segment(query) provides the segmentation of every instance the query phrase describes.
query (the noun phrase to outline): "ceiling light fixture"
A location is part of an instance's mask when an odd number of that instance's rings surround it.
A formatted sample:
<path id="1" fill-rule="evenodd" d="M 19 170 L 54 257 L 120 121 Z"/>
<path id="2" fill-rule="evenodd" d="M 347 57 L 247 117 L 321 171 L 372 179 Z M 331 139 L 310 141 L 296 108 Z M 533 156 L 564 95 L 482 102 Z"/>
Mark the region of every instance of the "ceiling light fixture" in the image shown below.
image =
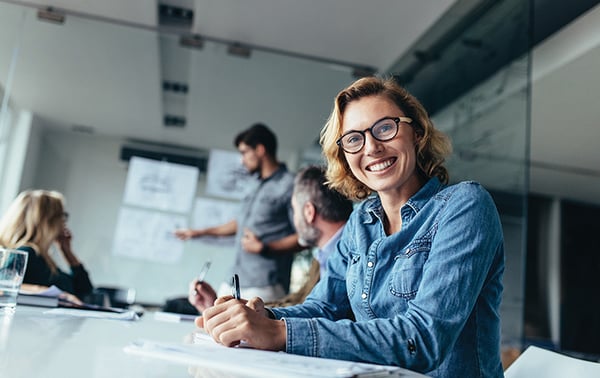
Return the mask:
<path id="1" fill-rule="evenodd" d="M 194 12 L 192 9 L 177 6 L 166 4 L 159 3 L 158 7 L 159 25 L 164 27 L 177 28 L 189 30 L 193 24 Z"/>
<path id="2" fill-rule="evenodd" d="M 204 47 L 204 39 L 203 37 L 199 35 L 196 34 L 192 35 L 184 35 L 180 37 L 180 45 L 183 46 L 192 48 L 201 49 Z"/>
<path id="3" fill-rule="evenodd" d="M 56 10 L 52 7 L 48 7 L 43 9 L 38 9 L 37 16 L 39 20 L 45 21 L 57 24 L 63 24 L 65 19 L 65 14 L 62 12 Z"/>
<path id="4" fill-rule="evenodd" d="M 231 55 L 232 55 L 245 58 L 249 58 L 251 54 L 251 50 L 249 47 L 237 42 L 233 42 L 235 43 L 230 44 L 227 51 Z"/>

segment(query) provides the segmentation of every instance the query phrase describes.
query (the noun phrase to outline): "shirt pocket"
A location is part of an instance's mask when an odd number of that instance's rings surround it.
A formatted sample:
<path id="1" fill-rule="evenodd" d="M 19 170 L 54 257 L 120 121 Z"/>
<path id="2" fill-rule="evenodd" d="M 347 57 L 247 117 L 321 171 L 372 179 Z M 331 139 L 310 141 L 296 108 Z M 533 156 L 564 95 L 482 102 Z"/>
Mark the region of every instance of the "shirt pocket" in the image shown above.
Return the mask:
<path id="1" fill-rule="evenodd" d="M 431 247 L 431 239 L 420 239 L 414 241 L 402 250 L 398 251 L 394 259 L 393 269 L 390 279 L 390 291 L 392 295 L 403 298 L 407 300 L 413 299 L 416 295 L 422 278 L 424 264 L 427 260 Z"/>
<path id="2" fill-rule="evenodd" d="M 287 203 L 284 199 L 265 193 L 259 197 L 251 210 L 251 217 L 256 225 L 274 224 L 281 222 L 286 224 L 287 214 Z"/>
<path id="3" fill-rule="evenodd" d="M 356 288 L 358 285 L 359 277 L 361 276 L 360 269 L 360 261 L 361 255 L 357 254 L 350 253 L 348 257 L 348 264 L 346 276 L 346 284 L 348 293 L 348 297 L 352 297 L 355 292 Z"/>

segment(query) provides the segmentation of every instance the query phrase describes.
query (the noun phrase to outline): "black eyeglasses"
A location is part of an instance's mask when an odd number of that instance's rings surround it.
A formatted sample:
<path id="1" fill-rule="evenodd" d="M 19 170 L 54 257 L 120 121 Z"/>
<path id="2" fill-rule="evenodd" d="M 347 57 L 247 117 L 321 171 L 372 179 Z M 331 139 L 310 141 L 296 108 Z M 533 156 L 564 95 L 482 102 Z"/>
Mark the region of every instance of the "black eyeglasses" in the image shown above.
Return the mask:
<path id="1" fill-rule="evenodd" d="M 408 123 L 412 123 L 412 119 L 407 117 L 387 117 L 378 121 L 368 129 L 362 131 L 352 130 L 342 135 L 335 143 L 346 152 L 351 154 L 358 153 L 364 147 L 366 138 L 365 132 L 369 131 L 374 138 L 379 141 L 387 141 L 393 139 L 397 134 L 400 122 Z"/>

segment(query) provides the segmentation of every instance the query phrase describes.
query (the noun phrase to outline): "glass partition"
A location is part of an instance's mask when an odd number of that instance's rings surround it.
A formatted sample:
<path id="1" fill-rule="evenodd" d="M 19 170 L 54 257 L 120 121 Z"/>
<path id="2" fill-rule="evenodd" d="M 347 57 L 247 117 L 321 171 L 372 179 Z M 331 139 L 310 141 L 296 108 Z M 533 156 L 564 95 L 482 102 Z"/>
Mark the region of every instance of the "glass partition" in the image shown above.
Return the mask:
<path id="1" fill-rule="evenodd" d="M 169 297 L 186 294 L 188 281 L 208 258 L 214 262 L 206 280 L 219 283 L 224 277 L 233 257 L 228 248 L 187 243 L 181 259 L 172 264 L 165 264 L 115 256 L 112 251 L 114 235 L 127 177 L 127 164 L 119 157 L 123 146 L 132 143 L 147 149 L 163 149 L 205 157 L 211 149 L 233 150 L 232 141 L 235 134 L 255 122 L 264 122 L 280 136 L 279 158 L 294 169 L 306 160 L 319 160 L 318 134 L 330 111 L 334 94 L 354 80 L 351 68 L 262 51 L 237 51 L 239 55 L 232 55 L 227 44 L 208 41 L 181 40 L 185 33 L 164 32 L 75 16 L 67 14 L 62 25 L 38 20 L 36 9 L 0 3 L 0 86 L 6 87 L 15 30 L 19 30 L 20 51 L 10 98 L 18 112 L 31 114 L 25 144 L 27 158 L 21 168 L 19 189 L 34 187 L 59 190 L 66 196 L 76 252 L 85 263 L 95 284 L 136 288 L 140 302 L 157 304 Z M 425 95 L 419 97 L 432 113 L 435 123 L 452 137 L 456 153 L 449 164 L 451 180 L 477 179 L 492 192 L 500 210 L 505 231 L 507 263 L 502 311 L 504 340 L 511 343 L 522 335 L 522 262 L 524 254 L 528 142 L 529 60 L 527 48 L 467 91 L 450 97 L 442 107 L 428 107 L 429 99 Z M 475 35 L 503 35 L 489 20 L 483 17 L 446 48 L 437 71 L 455 82 L 430 81 L 438 97 L 474 72 L 462 68 L 460 59 L 466 48 L 478 57 L 477 66 L 485 66 L 490 52 L 485 43 L 478 44 Z M 513 29 L 497 53 L 501 56 L 521 44 L 527 45 L 528 1 L 517 7 L 512 0 Z M 201 172 L 196 196 L 204 198 L 205 173 Z M 417 75 L 413 81 L 422 84 L 427 81 Z"/>
<path id="2" fill-rule="evenodd" d="M 526 247 L 527 203 L 529 162 L 530 98 L 530 6 L 530 2 L 506 1 L 499 4 L 490 5 L 486 11 L 476 10 L 475 16 L 464 15 L 466 21 L 451 28 L 434 43 L 425 39 L 413 48 L 417 63 L 404 70 L 390 72 L 423 102 L 432 116 L 435 125 L 449 135 L 453 141 L 454 152 L 448 163 L 451 182 L 474 180 L 483 184 L 492 195 L 500 213 L 505 239 L 506 269 L 504 276 L 504 293 L 501 308 L 503 345 L 521 347 L 523 337 L 524 281 L 524 262 Z M 400 61 L 396 67 L 404 67 Z"/>
<path id="3" fill-rule="evenodd" d="M 529 107 L 528 56 L 515 61 L 485 82 L 445 108 L 433 117 L 435 124 L 451 136 L 454 148 L 454 153 L 448 164 L 452 182 L 467 180 L 479 181 L 490 191 L 499 211 L 503 227 L 505 242 L 506 267 L 504 277 L 504 294 L 501 309 L 503 338 L 506 344 L 520 343 L 523 333 L 524 279 L 523 271 L 526 247 L 528 160 Z M 502 94 L 498 94 L 498 87 L 508 85 Z"/>
<path id="4" fill-rule="evenodd" d="M 116 286 L 136 289 L 138 302 L 161 305 L 166 298 L 187 294 L 187 284 L 206 260 L 214 261 L 206 279 L 217 285 L 226 278 L 233 256 L 232 248 L 192 242 L 186 243 L 181 257 L 164 263 L 128 256 L 114 255 L 113 247 L 128 171 L 127 161 L 122 158 L 123 147 L 133 145 L 138 149 L 206 160 L 212 149 L 234 151 L 233 138 L 240 131 L 257 122 L 266 123 L 279 137 L 278 157 L 293 171 L 304 162 L 315 158 L 314 151 L 319 132 L 330 111 L 334 94 L 354 80 L 352 68 L 265 51 L 253 50 L 231 50 L 229 45 L 213 41 L 187 40 L 188 33 L 139 27 L 67 14 L 62 23 L 52 23 L 38 19 L 37 9 L 0 3 L 0 85 L 5 86 L 13 39 L 8 37 L 17 34 L 20 40 L 19 60 L 14 73 L 10 99 L 20 114 L 30 114 L 29 121 L 18 125 L 23 131 L 22 145 L 26 158 L 16 175 L 19 184 L 6 196 L 11 200 L 19 190 L 32 187 L 59 190 L 66 196 L 75 251 L 88 269 L 93 283 L 98 286 Z M 219 199 L 205 193 L 206 173 L 201 166 L 196 197 Z M 194 214 L 192 210 L 182 215 L 191 226 L 194 221 Z M 161 230 L 155 234 L 166 234 L 171 230 Z"/>

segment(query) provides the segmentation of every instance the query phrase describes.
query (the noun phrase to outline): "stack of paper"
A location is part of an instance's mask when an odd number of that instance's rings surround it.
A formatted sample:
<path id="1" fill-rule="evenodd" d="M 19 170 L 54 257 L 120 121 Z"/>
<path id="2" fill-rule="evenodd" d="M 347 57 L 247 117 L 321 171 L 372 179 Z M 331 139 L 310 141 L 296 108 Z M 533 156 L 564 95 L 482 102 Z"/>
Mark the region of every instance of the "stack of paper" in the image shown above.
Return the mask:
<path id="1" fill-rule="evenodd" d="M 34 293 L 22 290 L 18 293 L 17 304 L 55 308 L 44 312 L 46 314 L 108 319 L 125 320 L 139 320 L 138 314 L 134 311 L 85 303 L 75 303 L 63 297 L 64 292 L 54 285 L 43 291 Z"/>
<path id="2" fill-rule="evenodd" d="M 123 320 L 127 320 L 131 321 L 140 319 L 135 311 L 129 310 L 125 310 L 121 312 L 100 311 L 96 310 L 90 310 L 70 308 L 56 308 L 51 310 L 45 311 L 44 314 L 56 315 L 60 315 L 80 317 L 95 318 L 104 319 Z"/>
<path id="3" fill-rule="evenodd" d="M 218 371 L 243 374 L 244 376 L 306 378 L 312 377 L 329 378 L 371 377 L 425 377 L 423 375 L 393 366 L 386 366 L 339 360 L 309 357 L 279 352 L 264 351 L 247 348 L 227 348 L 210 340 L 193 344 L 164 343 L 147 340 L 139 340 L 124 348 L 127 353 L 157 358 L 185 364 L 203 369 L 210 369 Z"/>

